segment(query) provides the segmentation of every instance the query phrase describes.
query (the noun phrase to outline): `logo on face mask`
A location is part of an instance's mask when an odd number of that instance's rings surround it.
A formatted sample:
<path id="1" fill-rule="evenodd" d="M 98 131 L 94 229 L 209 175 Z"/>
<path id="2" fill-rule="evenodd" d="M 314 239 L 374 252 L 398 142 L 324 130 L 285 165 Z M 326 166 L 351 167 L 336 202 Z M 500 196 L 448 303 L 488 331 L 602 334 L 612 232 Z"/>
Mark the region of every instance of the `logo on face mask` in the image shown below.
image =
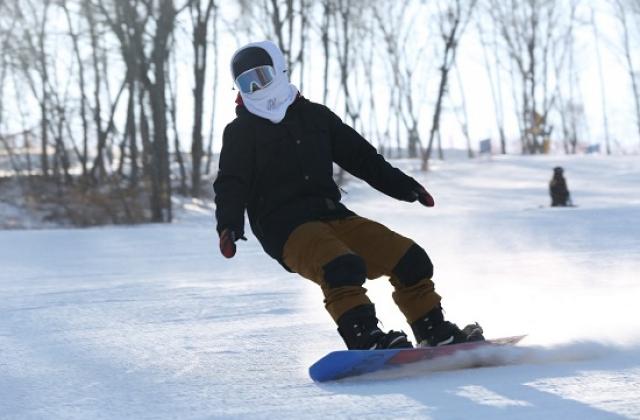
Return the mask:
<path id="1" fill-rule="evenodd" d="M 276 108 L 277 108 L 278 104 L 277 102 L 277 98 L 272 98 L 267 101 L 267 108 L 270 112 L 271 111 Z"/>

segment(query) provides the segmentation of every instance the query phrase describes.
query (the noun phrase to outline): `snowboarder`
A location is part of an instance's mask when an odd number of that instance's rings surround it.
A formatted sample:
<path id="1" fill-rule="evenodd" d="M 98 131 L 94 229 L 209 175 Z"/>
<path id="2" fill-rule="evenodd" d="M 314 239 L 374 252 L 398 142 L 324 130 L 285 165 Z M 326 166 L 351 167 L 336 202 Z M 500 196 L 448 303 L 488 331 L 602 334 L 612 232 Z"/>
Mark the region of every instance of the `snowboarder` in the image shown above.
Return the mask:
<path id="1" fill-rule="evenodd" d="M 289 80 L 283 54 L 272 41 L 247 44 L 234 53 L 231 60 L 231 72 L 238 91 L 236 118 L 225 127 L 217 177 L 214 183 L 217 225 L 221 253 L 229 259 L 236 254 L 236 241 L 244 239 L 244 213 L 246 208 L 252 230 L 266 252 L 285 268 L 317 283 L 323 291 L 325 307 L 335 322 L 348 349 L 372 349 L 413 347 L 403 331 L 384 332 L 379 328 L 374 305 L 366 295 L 365 280 L 387 275 L 394 287 L 393 298 L 411 326 L 418 344 L 432 346 L 484 339 L 479 325 L 473 324 L 462 330 L 444 318 L 440 303 L 441 298 L 434 290 L 432 261 L 418 244 L 378 223 L 359 216 L 340 202 L 341 194 L 333 179 L 333 162 L 365 181 L 374 188 L 396 199 L 434 207 L 434 199 L 417 181 L 389 164 L 374 147 L 325 106 L 306 100 Z"/>
<path id="2" fill-rule="evenodd" d="M 560 206 L 562 207 L 571 205 L 570 194 L 568 190 L 567 184 L 565 179 L 563 175 L 563 167 L 555 167 L 553 170 L 553 176 L 549 184 L 549 190 L 551 198 L 551 206 L 554 207 Z"/>

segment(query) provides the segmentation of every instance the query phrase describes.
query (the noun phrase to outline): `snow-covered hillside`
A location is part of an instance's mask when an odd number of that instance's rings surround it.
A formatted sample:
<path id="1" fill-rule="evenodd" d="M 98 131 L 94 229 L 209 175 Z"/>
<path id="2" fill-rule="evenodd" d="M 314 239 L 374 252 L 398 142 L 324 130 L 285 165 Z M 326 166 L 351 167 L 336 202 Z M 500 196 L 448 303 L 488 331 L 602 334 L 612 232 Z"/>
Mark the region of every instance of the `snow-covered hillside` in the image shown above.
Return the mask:
<path id="1" fill-rule="evenodd" d="M 373 218 L 418 241 L 428 251 L 436 266 L 435 280 L 448 317 L 457 323 L 481 322 L 488 337 L 529 333 L 521 347 L 498 354 L 511 365 L 452 371 L 411 369 L 319 385 L 309 380 L 307 367 L 327 352 L 344 347 L 323 307 L 321 294 L 313 283 L 285 272 L 264 254 L 254 237 L 240 244 L 237 257 L 227 261 L 218 253 L 212 213 L 197 205 L 181 212 L 177 224 L 68 230 L 0 231 L 0 419 L 284 418 L 591 419 L 640 417 L 640 159 L 636 157 L 581 157 L 507 157 L 484 161 L 438 162 L 426 177 L 417 171 L 418 162 L 395 162 L 423 181 L 436 199 L 435 209 L 394 201 L 358 182 L 347 183 L 345 203 L 363 216 Z M 385 328 L 409 329 L 394 306 L 386 279 L 367 283 Z M 547 184 L 554 166 L 563 165 L 576 208 L 548 209 Z"/>

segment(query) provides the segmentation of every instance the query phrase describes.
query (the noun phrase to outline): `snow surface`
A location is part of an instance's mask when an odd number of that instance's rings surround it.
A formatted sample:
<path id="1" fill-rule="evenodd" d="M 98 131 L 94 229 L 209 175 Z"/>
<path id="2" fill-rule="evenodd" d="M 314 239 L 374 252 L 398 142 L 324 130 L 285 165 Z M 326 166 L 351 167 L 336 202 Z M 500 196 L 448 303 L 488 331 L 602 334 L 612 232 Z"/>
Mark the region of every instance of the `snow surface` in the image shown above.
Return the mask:
<path id="1" fill-rule="evenodd" d="M 324 308 L 318 286 L 285 271 L 264 254 L 253 236 L 240 244 L 237 257 L 228 261 L 219 255 L 210 204 L 196 202 L 184 205 L 175 224 L 82 229 L 16 230 L 0 231 L 0 419 L 278 418 L 595 419 L 640 418 L 640 159 L 635 157 L 506 157 L 487 160 L 438 162 L 427 176 L 417 172 L 417 162 L 401 161 L 396 163 L 423 180 L 437 201 L 434 209 L 392 200 L 358 182 L 349 182 L 344 202 L 360 214 L 380 221 L 423 244 L 436 265 L 435 280 L 449 319 L 461 324 L 479 320 L 489 337 L 529 333 L 520 347 L 487 352 L 481 356 L 505 365 L 473 369 L 445 370 L 465 365 L 464 355 L 429 366 L 414 366 L 327 384 L 314 384 L 307 375 L 308 366 L 329 351 L 344 347 Z M 388 281 L 380 279 L 367 283 L 385 328 L 408 328 L 392 302 Z M 555 165 L 563 165 L 576 208 L 539 208 L 548 204 L 547 183 Z"/>

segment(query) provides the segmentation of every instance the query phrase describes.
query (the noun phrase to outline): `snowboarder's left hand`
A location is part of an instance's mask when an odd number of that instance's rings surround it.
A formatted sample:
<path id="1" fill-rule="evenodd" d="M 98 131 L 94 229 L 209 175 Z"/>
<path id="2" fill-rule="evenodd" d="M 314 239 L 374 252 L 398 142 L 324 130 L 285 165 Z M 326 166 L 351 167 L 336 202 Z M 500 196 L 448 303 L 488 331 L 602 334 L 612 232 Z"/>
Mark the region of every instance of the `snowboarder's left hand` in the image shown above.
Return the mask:
<path id="1" fill-rule="evenodd" d="M 433 207 L 435 204 L 433 197 L 430 195 L 424 187 L 417 183 L 413 191 L 415 194 L 417 200 L 423 205 L 427 207 Z"/>
<path id="2" fill-rule="evenodd" d="M 220 250 L 223 255 L 227 258 L 231 258 L 235 255 L 236 251 L 236 247 L 235 242 L 240 239 L 247 240 L 242 233 L 237 233 L 231 229 L 226 228 L 220 234 Z"/>

